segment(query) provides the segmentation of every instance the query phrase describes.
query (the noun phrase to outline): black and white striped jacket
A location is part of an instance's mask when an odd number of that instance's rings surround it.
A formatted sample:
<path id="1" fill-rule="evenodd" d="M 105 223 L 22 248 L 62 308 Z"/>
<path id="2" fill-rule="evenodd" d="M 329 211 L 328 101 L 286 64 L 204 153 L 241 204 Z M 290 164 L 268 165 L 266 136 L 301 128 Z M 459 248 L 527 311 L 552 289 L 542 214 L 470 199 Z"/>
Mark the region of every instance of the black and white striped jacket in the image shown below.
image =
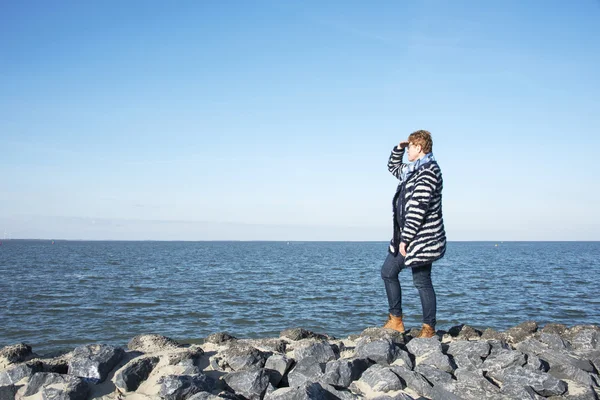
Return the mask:
<path id="1" fill-rule="evenodd" d="M 393 199 L 394 229 L 393 237 L 390 243 L 389 250 L 392 254 L 397 255 L 399 251 L 399 246 L 401 242 L 407 243 L 407 253 L 404 263 L 407 267 L 415 267 L 431 263 L 442 258 L 446 249 L 446 240 L 442 212 L 442 194 L 443 182 L 441 170 L 436 160 L 419 166 L 403 183 L 401 175 L 402 160 L 405 151 L 394 147 L 388 162 L 388 169 L 400 182 Z"/>

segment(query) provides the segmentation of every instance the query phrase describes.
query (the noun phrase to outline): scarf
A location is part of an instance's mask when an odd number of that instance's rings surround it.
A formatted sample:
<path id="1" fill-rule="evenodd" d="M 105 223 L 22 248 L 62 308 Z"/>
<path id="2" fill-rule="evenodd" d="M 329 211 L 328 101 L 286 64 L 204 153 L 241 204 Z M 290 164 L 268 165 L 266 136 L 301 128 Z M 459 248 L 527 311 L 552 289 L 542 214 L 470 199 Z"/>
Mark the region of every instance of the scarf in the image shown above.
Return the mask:
<path id="1" fill-rule="evenodd" d="M 431 152 L 426 154 L 421 158 L 413 162 L 406 164 L 402 165 L 400 177 L 401 182 L 405 182 L 414 172 L 416 170 L 422 165 L 435 161 L 433 154 Z"/>

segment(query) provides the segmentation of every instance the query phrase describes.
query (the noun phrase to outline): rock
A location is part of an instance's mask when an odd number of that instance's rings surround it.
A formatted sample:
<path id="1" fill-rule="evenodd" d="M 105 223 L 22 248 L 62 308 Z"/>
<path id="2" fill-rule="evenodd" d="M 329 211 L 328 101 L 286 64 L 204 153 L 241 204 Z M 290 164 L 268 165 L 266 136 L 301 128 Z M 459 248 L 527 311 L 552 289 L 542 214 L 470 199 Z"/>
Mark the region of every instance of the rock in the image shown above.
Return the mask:
<path id="1" fill-rule="evenodd" d="M 332 385 L 324 383 L 321 383 L 322 388 L 332 394 L 336 399 L 343 400 L 359 400 L 360 397 L 348 390 L 339 387 L 335 387 Z"/>
<path id="2" fill-rule="evenodd" d="M 565 325 L 563 324 L 553 323 L 549 323 L 544 326 L 541 330 L 541 332 L 552 334 L 557 334 L 562 336 L 565 332 L 567 329 Z"/>
<path id="3" fill-rule="evenodd" d="M 594 368 L 590 361 L 576 356 L 575 354 L 569 352 L 551 349 L 545 344 L 533 338 L 529 338 L 516 345 L 516 349 L 521 352 L 529 355 L 531 354 L 537 356 L 548 363 L 550 367 L 561 364 L 567 363 L 588 372 L 594 372 Z"/>
<path id="4" fill-rule="evenodd" d="M 415 367 L 414 371 L 420 374 L 426 378 L 432 385 L 440 385 L 451 384 L 454 380 L 451 374 L 447 372 L 441 370 L 433 366 L 429 365 L 419 365 Z"/>
<path id="5" fill-rule="evenodd" d="M 467 325 L 461 324 L 463 325 L 458 325 L 450 328 L 448 332 L 451 336 L 456 338 L 460 340 L 464 340 L 479 339 L 482 334 L 482 332 L 478 330 Z"/>
<path id="6" fill-rule="evenodd" d="M 486 341 L 490 347 L 490 352 L 489 356 L 491 356 L 497 353 L 497 352 L 501 352 L 508 349 L 512 349 L 510 347 L 505 341 L 501 340 L 489 339 L 491 340 L 486 340 Z"/>
<path id="7" fill-rule="evenodd" d="M 31 377 L 34 373 L 43 371 L 43 364 L 40 362 L 30 362 L 32 363 L 21 364 L 11 367 L 1 372 L 0 373 L 0 385 L 8 385 L 15 384 L 21 380 L 25 378 Z"/>
<path id="8" fill-rule="evenodd" d="M 388 392 L 388 391 L 404 389 L 406 386 L 397 375 L 389 367 L 385 367 L 378 364 L 374 364 L 366 370 L 358 381 L 352 382 L 350 388 L 363 394 L 367 394 L 373 391 Z"/>
<path id="9" fill-rule="evenodd" d="M 287 377 L 290 387 L 299 387 L 308 382 L 317 382 L 324 376 L 324 364 L 319 363 L 317 359 L 313 357 L 305 357 L 296 364 L 293 369 L 289 372 Z"/>
<path id="10" fill-rule="evenodd" d="M 579 382 L 585 385 L 590 386 L 594 386 L 595 383 L 592 378 L 591 374 L 580 369 L 572 365 L 568 364 L 555 364 L 548 370 L 548 374 L 549 374 L 558 379 L 564 380 L 565 379 Z"/>
<path id="11" fill-rule="evenodd" d="M 224 369 L 229 368 L 234 371 L 257 369 L 263 368 L 268 357 L 268 354 L 264 353 L 253 347 L 231 345 L 231 346 L 219 354 L 219 365 Z"/>
<path id="12" fill-rule="evenodd" d="M 482 341 L 483 340 L 490 340 L 505 341 L 506 339 L 506 334 L 501 332 L 498 332 L 490 328 L 486 328 L 488 329 L 485 329 L 481 336 Z"/>
<path id="13" fill-rule="evenodd" d="M 399 376 L 404 386 L 409 388 L 414 391 L 421 396 L 428 397 L 432 397 L 431 388 L 432 390 L 432 385 L 420 374 L 416 372 L 401 366 L 395 366 L 390 368 L 395 374 Z"/>
<path id="14" fill-rule="evenodd" d="M 115 386 L 123 392 L 128 392 L 135 391 L 143 381 L 147 380 L 149 376 L 160 360 L 159 357 L 143 357 L 134 359 L 129 362 L 117 371 L 113 380 Z"/>
<path id="15" fill-rule="evenodd" d="M 523 367 L 529 368 L 528 369 L 546 372 L 550 369 L 548 363 L 542 360 L 538 357 L 534 355 L 530 354 L 526 356 L 527 360 L 527 364 Z"/>
<path id="16" fill-rule="evenodd" d="M 302 345 L 294 349 L 294 358 L 296 361 L 300 361 L 304 358 L 311 357 L 316 358 L 318 362 L 323 363 L 333 360 L 337 359 L 339 356 L 339 352 L 335 352 L 333 347 L 327 342 L 315 342 Z"/>
<path id="17" fill-rule="evenodd" d="M 169 400 L 183 400 L 195 394 L 203 391 L 208 392 L 212 391 L 216 386 L 215 380 L 203 374 L 198 374 L 196 375 L 168 375 L 161 377 L 158 381 L 160 388 L 159 394 L 162 399 Z"/>
<path id="18" fill-rule="evenodd" d="M 393 361 L 391 365 L 398 366 L 403 366 L 411 370 L 414 368 L 414 363 L 413 359 L 409 353 L 399 348 L 395 348 L 396 356 L 394 361 Z"/>
<path id="19" fill-rule="evenodd" d="M 413 397 L 406 393 L 402 391 L 398 391 L 400 392 L 397 392 L 392 395 L 385 395 L 387 394 L 377 396 L 372 398 L 371 400 L 415 400 Z M 442 397 L 436 397 L 436 399 L 438 398 L 446 400 L 446 398 Z M 420 396 L 418 400 L 424 399 Z"/>
<path id="20" fill-rule="evenodd" d="M 433 352 L 437 352 L 442 353 L 442 347 L 440 341 L 435 337 L 431 338 L 416 338 L 411 340 L 406 346 L 409 352 L 416 357 L 421 357 Z"/>
<path id="21" fill-rule="evenodd" d="M 395 345 L 391 339 L 383 339 L 372 341 L 368 338 L 363 338 L 358 341 L 355 350 L 355 357 L 367 359 L 379 364 L 388 365 L 394 361 L 398 353 Z"/>
<path id="22" fill-rule="evenodd" d="M 179 343 L 172 339 L 161 335 L 155 334 L 144 334 L 142 335 L 138 335 L 134 337 L 129 341 L 128 345 L 128 349 L 133 351 L 137 351 L 145 353 L 149 353 L 173 349 L 177 348 L 181 346 Z"/>
<path id="23" fill-rule="evenodd" d="M 203 391 L 195 394 L 188 398 L 187 400 L 219 400 L 225 398 L 223 397 L 214 395 L 209 392 Z"/>
<path id="24" fill-rule="evenodd" d="M 497 370 L 512 367 L 520 367 L 524 366 L 527 362 L 526 358 L 524 354 L 518 351 L 508 350 L 501 350 L 503 351 L 498 351 L 491 355 L 482 363 L 481 367 L 484 371 Z"/>
<path id="25" fill-rule="evenodd" d="M 8 385 L 0 385 L 0 400 L 13 400 L 15 399 L 15 395 L 18 391 L 18 387 L 12 384 Z"/>
<path id="26" fill-rule="evenodd" d="M 22 362 L 26 361 L 34 357 L 31 346 L 24 343 L 20 343 L 13 345 L 7 346 L 0 349 L 0 368 L 1 368 L 10 364 Z"/>
<path id="27" fill-rule="evenodd" d="M 88 345 L 76 348 L 73 353 L 73 357 L 69 361 L 68 374 L 83 378 L 93 383 L 99 383 L 104 381 L 111 370 L 117 365 L 124 355 L 124 351 L 120 348 L 108 345 Z"/>
<path id="28" fill-rule="evenodd" d="M 515 385 L 528 386 L 532 387 L 535 392 L 542 396 L 547 397 L 555 395 L 561 395 L 566 392 L 567 386 L 565 382 L 554 377 L 546 373 L 538 371 L 534 371 L 520 367 L 511 367 L 506 369 L 488 371 L 488 376 L 502 383 L 502 385 Z"/>
<path id="29" fill-rule="evenodd" d="M 559 335 L 554 333 L 541 332 L 539 336 L 539 340 L 543 343 L 547 344 L 549 348 L 557 350 L 570 350 L 571 346 L 568 342 L 565 342 L 563 338 Z"/>
<path id="30" fill-rule="evenodd" d="M 86 399 L 89 388 L 85 381 L 78 377 L 53 373 L 38 372 L 33 375 L 26 386 L 23 396 L 31 396 L 41 391 L 47 391 L 45 396 L 56 398 L 62 396 L 61 395 L 72 400 Z M 59 390 L 62 394 L 51 390 L 48 392 L 49 389 Z"/>
<path id="31" fill-rule="evenodd" d="M 576 325 L 565 331 L 561 336 L 565 337 L 564 338 L 572 343 L 575 337 L 580 333 L 584 331 L 592 330 L 600 332 L 600 326 L 592 325 Z"/>
<path id="32" fill-rule="evenodd" d="M 464 341 L 462 340 L 449 343 L 445 354 L 451 355 L 456 365 L 460 368 L 480 368 L 484 360 L 490 353 L 490 345 L 484 341 Z"/>
<path id="33" fill-rule="evenodd" d="M 199 346 L 194 345 L 188 348 L 168 353 L 166 357 L 168 365 L 177 365 L 181 363 L 186 360 L 191 360 L 195 362 L 204 355 L 204 350 Z"/>
<path id="34" fill-rule="evenodd" d="M 293 360 L 284 355 L 274 354 L 267 359 L 264 367 L 274 372 L 270 374 L 271 378 L 271 383 L 276 386 L 280 383 L 283 377 L 287 372 L 293 363 Z"/>
<path id="35" fill-rule="evenodd" d="M 502 386 L 500 393 L 507 396 L 511 399 L 528 400 L 544 400 L 545 398 L 537 394 L 531 387 L 527 386 L 511 384 L 507 384 Z"/>
<path id="36" fill-rule="evenodd" d="M 297 387 L 281 388 L 265 396 L 264 400 L 337 400 L 338 398 L 324 388 L 321 384 L 314 382 L 307 382 Z"/>
<path id="37" fill-rule="evenodd" d="M 567 384 L 567 392 L 561 396 L 552 396 L 548 399 L 557 400 L 596 400 L 599 398 L 593 387 L 579 383 L 580 382 L 569 381 Z"/>
<path id="38" fill-rule="evenodd" d="M 415 356 L 415 365 L 419 365 L 423 364 L 432 365 L 446 372 L 451 372 L 454 370 L 454 366 L 450 362 L 449 357 L 442 353 L 442 348 L 441 344 L 437 338 L 433 337 L 434 338 L 416 338 L 410 341 L 407 346 L 408 351 Z"/>
<path id="39" fill-rule="evenodd" d="M 361 375 L 370 365 L 365 359 L 355 359 L 351 360 L 346 359 L 342 360 L 336 360 L 326 363 L 324 376 L 321 378 L 321 382 L 327 384 L 345 388 L 349 387 L 352 381 L 359 379 Z"/>
<path id="40" fill-rule="evenodd" d="M 220 332 L 209 335 L 204 341 L 208 343 L 217 344 L 223 344 L 228 342 L 237 340 L 237 338 L 231 335 L 226 332 Z"/>
<path id="41" fill-rule="evenodd" d="M 311 331 L 306 330 L 302 328 L 292 328 L 283 331 L 280 333 L 280 337 L 288 339 L 294 341 L 298 341 L 298 340 L 311 338 L 314 339 L 324 340 L 335 339 L 326 335 L 316 334 Z"/>
<path id="42" fill-rule="evenodd" d="M 359 338 L 368 338 L 368 341 L 385 340 L 390 340 L 396 344 L 406 344 L 405 336 L 401 333 L 395 330 L 390 329 L 378 328 L 371 327 L 366 329 L 360 334 Z"/>
<path id="43" fill-rule="evenodd" d="M 263 368 L 258 370 L 232 372 L 222 377 L 222 378 L 230 389 L 237 395 L 242 396 L 246 399 L 253 400 L 260 400 L 267 389 L 269 382 L 269 376 Z"/>
<path id="44" fill-rule="evenodd" d="M 506 340 L 510 343 L 515 344 L 520 342 L 533 335 L 537 331 L 538 327 L 537 323 L 534 321 L 527 321 L 507 330 L 506 332 Z"/>
<path id="45" fill-rule="evenodd" d="M 454 372 L 457 379 L 457 390 L 459 389 L 471 388 L 470 392 L 477 393 L 483 392 L 486 393 L 499 393 L 499 388 L 487 379 L 482 369 L 473 369 L 459 368 Z"/>
<path id="46" fill-rule="evenodd" d="M 269 352 L 274 353 L 285 354 L 287 345 L 287 342 L 281 339 L 276 339 L 269 338 L 265 339 L 238 339 L 237 341 L 239 345 L 244 345 L 252 347 L 264 352 Z"/>
<path id="47" fill-rule="evenodd" d="M 577 350 L 600 350 L 600 331 L 593 329 L 584 329 L 574 335 L 571 340 L 573 347 Z"/>

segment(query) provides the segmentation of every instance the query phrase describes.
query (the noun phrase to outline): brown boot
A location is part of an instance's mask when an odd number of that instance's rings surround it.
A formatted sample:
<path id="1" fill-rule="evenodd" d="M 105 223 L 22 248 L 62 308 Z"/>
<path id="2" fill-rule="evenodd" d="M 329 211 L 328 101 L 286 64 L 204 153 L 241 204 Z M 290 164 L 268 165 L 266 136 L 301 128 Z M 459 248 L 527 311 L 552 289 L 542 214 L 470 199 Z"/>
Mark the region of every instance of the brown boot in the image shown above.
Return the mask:
<path id="1" fill-rule="evenodd" d="M 430 338 L 434 336 L 435 336 L 435 329 L 431 326 L 427 324 L 422 324 L 422 328 L 416 337 L 419 338 Z"/>
<path id="2" fill-rule="evenodd" d="M 405 328 L 402 320 L 402 316 L 398 317 L 391 314 L 390 313 L 388 319 L 387 323 L 383 326 L 383 328 L 392 329 L 397 331 L 403 333 L 405 332 Z"/>

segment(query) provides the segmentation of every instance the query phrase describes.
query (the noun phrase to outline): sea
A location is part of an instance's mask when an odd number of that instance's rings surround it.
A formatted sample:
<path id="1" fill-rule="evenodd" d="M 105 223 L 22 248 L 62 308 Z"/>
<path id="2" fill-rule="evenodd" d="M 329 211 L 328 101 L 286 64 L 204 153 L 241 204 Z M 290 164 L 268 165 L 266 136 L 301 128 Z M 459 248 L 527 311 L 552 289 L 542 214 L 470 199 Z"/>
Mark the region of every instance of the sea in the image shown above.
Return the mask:
<path id="1" fill-rule="evenodd" d="M 124 346 L 136 335 L 150 333 L 165 335 L 183 343 L 199 343 L 211 333 L 226 332 L 238 338 L 277 337 L 283 329 L 298 327 L 340 338 L 360 333 L 367 327 L 380 326 L 386 322 L 388 309 L 380 269 L 387 253 L 387 242 L 208 242 L 4 240 L 0 246 L 0 346 L 27 342 L 38 355 L 66 351 L 84 344 L 99 343 Z M 432 275 L 437 297 L 437 328 L 446 330 L 461 323 L 480 329 L 505 330 L 522 322 L 533 320 L 542 326 L 548 323 L 561 323 L 567 325 L 600 324 L 600 242 L 449 242 L 445 258 L 434 263 Z M 405 320 L 407 328 L 420 327 L 422 313 L 418 293 L 413 285 L 410 269 L 400 272 Z"/>

